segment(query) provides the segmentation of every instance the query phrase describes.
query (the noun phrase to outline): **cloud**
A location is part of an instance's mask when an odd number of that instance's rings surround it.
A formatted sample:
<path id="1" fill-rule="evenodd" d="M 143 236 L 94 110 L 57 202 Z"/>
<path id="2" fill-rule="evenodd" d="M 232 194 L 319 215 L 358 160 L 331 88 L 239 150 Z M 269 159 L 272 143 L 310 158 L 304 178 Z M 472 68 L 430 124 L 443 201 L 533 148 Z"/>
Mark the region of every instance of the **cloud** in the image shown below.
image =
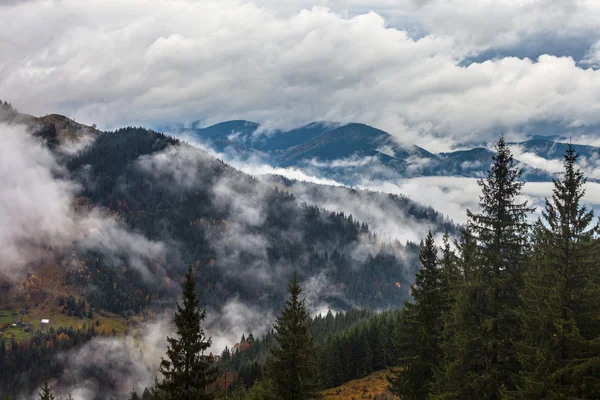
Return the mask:
<path id="1" fill-rule="evenodd" d="M 17 272 L 28 263 L 42 259 L 48 254 L 51 247 L 65 245 L 74 239 L 75 224 L 71 207 L 71 202 L 77 186 L 68 180 L 54 177 L 63 171 L 50 152 L 38 141 L 29 135 L 23 126 L 0 124 L 0 139 L 3 144 L 0 148 L 0 179 L 3 183 L 3 188 L 0 192 L 0 263 L 0 272 L 10 275 Z"/>
<path id="2" fill-rule="evenodd" d="M 68 173 L 57 161 L 54 156 L 39 140 L 32 137 L 24 126 L 0 124 L 0 140 L 3 144 L 0 148 L 0 181 L 4 182 L 0 196 L 0 274 L 9 279 L 19 279 L 27 269 L 41 263 L 51 263 L 54 259 L 54 252 L 77 241 L 82 248 L 97 250 L 114 261 L 123 260 L 147 277 L 151 276 L 146 264 L 148 259 L 161 260 L 167 250 L 162 243 L 147 240 L 143 235 L 131 231 L 121 222 L 109 216 L 103 210 L 82 206 L 76 207 L 75 199 L 81 187 L 68 178 Z"/>
<path id="3" fill-rule="evenodd" d="M 305 299 L 305 303 L 308 313 L 313 317 L 320 315 L 326 315 L 328 311 L 337 311 L 334 306 L 323 299 L 326 297 L 333 297 L 344 298 L 343 293 L 328 279 L 325 271 L 321 271 L 320 273 L 312 276 L 304 282 L 301 282 L 302 292 L 301 296 Z"/>
<path id="4" fill-rule="evenodd" d="M 319 2 L 332 8 L 312 7 L 313 2 L 260 2 L 161 0 L 62 1 L 30 1 L 2 8 L 3 26 L 0 67 L 0 91 L 21 109 L 38 114 L 56 110 L 104 127 L 201 119 L 205 124 L 233 118 L 256 120 L 268 128 L 296 126 L 316 120 L 367 123 L 386 130 L 403 143 L 415 143 L 437 151 L 502 130 L 537 121 L 549 121 L 592 125 L 600 122 L 594 103 L 600 88 L 600 71 L 582 68 L 573 59 L 552 53 L 528 58 L 502 57 L 463 65 L 462 61 L 488 48 L 517 45 L 542 32 L 600 38 L 598 3 L 591 1 L 569 2 L 520 2 L 470 1 L 466 4 L 441 1 L 416 2 L 362 1 Z"/>
<path id="5" fill-rule="evenodd" d="M 558 154 L 556 158 L 546 158 L 538 155 L 532 152 L 527 152 L 523 150 L 523 146 L 518 145 L 510 146 L 511 151 L 516 159 L 531 166 L 551 173 L 561 177 L 564 172 L 563 158 L 563 154 Z M 577 161 L 576 165 L 584 174 L 587 178 L 594 179 L 600 179 L 600 155 L 598 151 L 592 151 L 589 156 L 580 156 Z"/>
<path id="6" fill-rule="evenodd" d="M 230 348 L 240 340 L 242 334 L 252 333 L 255 338 L 261 337 L 271 329 L 272 325 L 275 320 L 275 316 L 272 310 L 262 308 L 242 302 L 236 296 L 227 300 L 221 310 L 215 313 L 209 313 L 206 322 L 206 329 L 207 335 L 212 337 L 212 345 L 210 350 L 216 354 L 220 354 L 226 345 Z"/>
<path id="7" fill-rule="evenodd" d="M 58 360 L 65 366 L 56 395 L 67 396 L 70 392 L 75 400 L 109 399 L 118 398 L 129 398 L 130 390 L 135 390 L 140 394 L 146 388 L 152 386 L 155 378 L 159 375 L 158 368 L 161 358 L 165 356 L 167 347 L 167 336 L 174 336 L 174 332 L 171 322 L 163 315 L 154 321 L 142 324 L 133 329 L 131 334 L 123 337 L 96 337 L 81 346 L 57 355 Z M 98 380 L 103 380 L 114 384 L 106 386 L 100 391 Z"/>
<path id="8" fill-rule="evenodd" d="M 565 170 L 564 169 L 562 159 L 547 159 L 536 154 L 532 152 L 527 152 L 523 150 L 523 146 L 519 145 L 512 145 L 510 149 L 515 159 L 516 159 L 532 167 L 544 170 L 553 173 L 559 173 Z"/>
<path id="9" fill-rule="evenodd" d="M 140 395 L 145 388 L 151 387 L 156 377 L 160 378 L 159 365 L 162 358 L 166 357 L 167 337 L 177 337 L 171 317 L 168 313 L 160 314 L 155 320 L 130 328 L 130 333 L 124 336 L 96 337 L 81 346 L 57 355 L 57 359 L 65 366 L 56 395 L 65 396 L 70 393 L 77 400 L 128 398 L 131 390 L 136 390 Z M 226 346 L 230 348 L 241 339 L 242 334 L 253 333 L 255 338 L 260 338 L 271 328 L 275 318 L 274 312 L 241 302 L 237 297 L 231 297 L 219 310 L 207 310 L 207 317 L 202 325 L 207 339 L 211 337 L 211 346 L 206 353 L 220 354 Z M 98 379 L 111 383 L 103 386 L 103 393 L 99 391 Z"/>
<path id="10" fill-rule="evenodd" d="M 156 377 L 160 378 L 159 366 L 162 358 L 166 357 L 167 337 L 176 337 L 172 317 L 165 313 L 160 315 L 154 320 L 130 328 L 130 333 L 124 336 L 96 337 L 81 346 L 57 355 L 57 359 L 64 367 L 60 380 L 55 391 L 56 395 L 66 397 L 69 393 L 77 400 L 128 398 L 132 389 L 141 394 L 145 388 L 151 387 Z M 260 338 L 271 328 L 275 318 L 274 312 L 243 303 L 237 297 L 229 298 L 220 310 L 207 310 L 207 317 L 202 325 L 207 339 L 211 337 L 211 346 L 206 353 L 220 354 L 226 345 L 230 348 L 239 341 L 243 334 L 253 333 L 255 338 Z M 100 392 L 99 380 L 110 383 L 102 386 L 103 390 Z"/>
<path id="11" fill-rule="evenodd" d="M 600 41 L 597 41 L 590 47 L 585 57 L 582 61 L 583 64 L 595 67 L 600 67 Z"/>

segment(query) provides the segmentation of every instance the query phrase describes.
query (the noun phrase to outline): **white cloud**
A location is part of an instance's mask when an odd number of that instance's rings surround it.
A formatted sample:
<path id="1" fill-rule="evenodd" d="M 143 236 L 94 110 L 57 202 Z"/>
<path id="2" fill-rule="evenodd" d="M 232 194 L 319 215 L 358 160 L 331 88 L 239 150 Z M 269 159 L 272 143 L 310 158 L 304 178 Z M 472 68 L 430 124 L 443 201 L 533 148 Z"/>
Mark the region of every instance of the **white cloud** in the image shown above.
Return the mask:
<path id="1" fill-rule="evenodd" d="M 547 171 L 553 173 L 559 173 L 565 170 L 561 159 L 552 159 L 550 160 L 542 157 L 532 152 L 528 152 L 524 151 L 522 145 L 512 145 L 510 149 L 514 157 L 518 160 L 532 167 Z"/>
<path id="2" fill-rule="evenodd" d="M 234 297 L 227 300 L 221 310 L 215 313 L 209 313 L 206 322 L 207 327 L 206 329 L 207 335 L 212 337 L 212 345 L 210 350 L 216 354 L 220 354 L 227 345 L 230 349 L 235 344 L 239 342 L 242 335 L 252 333 L 255 338 L 260 338 L 270 330 L 276 317 L 270 309 L 261 309 L 255 306 L 241 302 L 239 299 Z"/>
<path id="3" fill-rule="evenodd" d="M 149 259 L 161 260 L 167 252 L 163 243 L 148 240 L 143 235 L 129 231 L 125 225 L 97 208 L 73 207 L 79 186 L 68 179 L 68 174 L 44 145 L 29 134 L 24 126 L 0 124 L 0 180 L 3 186 L 0 194 L 0 274 L 11 279 L 20 279 L 31 265 L 52 262 L 54 251 L 78 241 L 82 248 L 97 250 L 114 261 L 123 261 L 137 269 L 148 279 L 151 275 L 147 266 Z"/>
<path id="4" fill-rule="evenodd" d="M 162 320 L 157 321 L 141 326 L 135 335 L 123 337 L 96 337 L 82 346 L 64 353 L 58 356 L 67 364 L 60 387 L 63 394 L 71 393 L 76 400 L 85 400 L 95 398 L 100 394 L 95 378 L 99 376 L 112 377 L 118 377 L 114 393 L 110 390 L 100 395 L 104 398 L 124 398 L 132 389 L 140 393 L 146 388 L 152 386 L 154 379 L 158 374 L 158 366 L 167 346 L 166 336 L 174 334 L 169 324 Z"/>
<path id="5" fill-rule="evenodd" d="M 582 62 L 587 65 L 598 67 L 600 66 L 600 41 L 596 41 L 591 47 Z"/>
<path id="6" fill-rule="evenodd" d="M 351 155 L 353 156 L 347 158 L 341 159 L 337 159 L 330 161 L 320 161 L 317 159 L 312 159 L 307 161 L 308 165 L 318 168 L 342 168 L 340 169 L 355 167 L 362 167 L 370 165 L 374 163 L 378 163 L 379 161 L 377 156 L 360 157 L 356 155 Z"/>
<path id="7" fill-rule="evenodd" d="M 3 25 L 0 46 L 0 92 L 20 108 L 39 115 L 54 110 L 107 128 L 125 124 L 200 119 L 207 123 L 236 118 L 255 120 L 269 127 L 290 127 L 316 120 L 364 122 L 389 131 L 402 142 L 419 144 L 437 151 L 468 139 L 478 139 L 492 128 L 504 129 L 539 120 L 584 124 L 600 123 L 596 99 L 600 90 L 600 71 L 582 69 L 570 58 L 546 55 L 534 60 L 506 58 L 460 66 L 460 61 L 487 48 L 525 42 L 533 35 L 549 32 L 561 36 L 574 34 L 600 38 L 598 3 L 592 1 L 566 2 L 532 1 L 519 2 L 473 1 L 462 3 L 439 1 L 389 1 L 291 2 L 290 6 L 271 1 L 260 2 L 163 0 L 89 1 L 30 1 L 0 8 Z M 424 34 L 414 37 L 409 29 L 418 25 Z M 310 8 L 317 3 L 331 8 Z"/>

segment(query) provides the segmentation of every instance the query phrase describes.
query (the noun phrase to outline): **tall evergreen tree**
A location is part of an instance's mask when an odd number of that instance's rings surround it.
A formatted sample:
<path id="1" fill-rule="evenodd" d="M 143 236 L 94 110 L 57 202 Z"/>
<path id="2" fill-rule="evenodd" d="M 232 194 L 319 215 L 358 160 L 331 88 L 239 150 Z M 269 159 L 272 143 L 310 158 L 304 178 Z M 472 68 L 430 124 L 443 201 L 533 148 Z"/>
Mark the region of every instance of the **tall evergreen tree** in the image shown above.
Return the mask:
<path id="1" fill-rule="evenodd" d="M 0 338 L 0 367 L 3 365 L 5 356 L 6 354 L 6 348 L 4 338 Z"/>
<path id="2" fill-rule="evenodd" d="M 400 356 L 398 367 L 388 379 L 390 383 L 390 389 L 393 393 L 406 400 L 426 398 L 435 370 L 441 361 L 441 354 L 440 341 L 443 328 L 442 315 L 444 303 L 447 299 L 442 291 L 443 278 L 442 271 L 438 266 L 437 247 L 430 231 L 424 243 L 421 244 L 420 255 L 421 267 L 416 277 L 416 283 L 412 291 L 412 295 L 415 300 L 414 304 L 407 301 L 404 306 L 404 313 L 396 340 Z"/>
<path id="3" fill-rule="evenodd" d="M 519 304 L 518 291 L 522 284 L 524 266 L 528 250 L 528 231 L 527 214 L 532 211 L 525 202 L 516 201 L 524 184 L 520 179 L 523 172 L 518 167 L 505 141 L 502 137 L 496 145 L 496 151 L 491 168 L 486 178 L 478 181 L 483 191 L 480 200 L 481 213 L 467 212 L 468 219 L 466 240 L 473 240 L 476 246 L 468 256 L 473 258 L 463 268 L 465 276 L 469 276 L 456 294 L 456 299 L 448 326 L 448 330 L 443 345 L 446 357 L 443 370 L 437 376 L 433 386 L 434 398 L 457 398 L 500 399 L 504 390 L 516 388 L 515 381 L 519 371 L 519 363 L 513 342 L 519 338 L 519 326 L 515 315 Z"/>
<path id="4" fill-rule="evenodd" d="M 193 400 L 211 399 L 212 395 L 208 390 L 208 385 L 216 380 L 216 372 L 212 365 L 211 358 L 203 353 L 211 346 L 211 338 L 207 339 L 201 326 L 202 321 L 206 318 L 206 310 L 200 310 L 198 306 L 199 302 L 196 291 L 196 285 L 194 271 L 190 265 L 182 284 L 183 294 L 183 308 L 178 304 L 174 319 L 177 337 L 168 337 L 167 359 L 161 359 L 160 370 L 164 377 L 163 381 L 158 383 L 158 391 L 163 397 L 181 400 Z"/>
<path id="5" fill-rule="evenodd" d="M 274 324 L 275 336 L 278 345 L 271 350 L 269 362 L 269 374 L 272 378 L 274 390 L 279 400 L 302 400 L 315 398 L 316 392 L 316 368 L 315 349 L 308 331 L 308 314 L 306 310 L 304 299 L 300 300 L 300 295 L 302 291 L 297 279 L 297 274 L 294 270 L 293 276 L 287 290 L 289 297 L 285 304 L 283 311 Z"/>
<path id="6" fill-rule="evenodd" d="M 444 314 L 448 314 L 454 302 L 454 291 L 461 279 L 461 276 L 458 264 L 458 259 L 450 244 L 450 237 L 447 231 L 445 232 L 441 249 L 441 254 L 440 263 L 441 269 L 440 286 L 441 294 L 444 296 L 443 309 Z"/>
<path id="7" fill-rule="evenodd" d="M 522 307 L 519 315 L 523 330 L 523 337 L 518 346 L 520 360 L 522 364 L 522 381 L 516 393 L 511 393 L 517 398 L 560 398 L 579 399 L 600 398 L 600 309 L 600 268 L 597 261 L 594 236 L 598 231 L 598 224 L 592 224 L 595 215 L 582 204 L 586 179 L 580 169 L 576 168 L 577 154 L 571 144 L 564 155 L 564 174 L 561 180 L 554 180 L 553 194 L 550 200 L 546 199 L 545 209 L 534 230 L 534 251 L 521 295 Z"/>
<path id="8" fill-rule="evenodd" d="M 46 379 L 43 383 L 41 390 L 39 394 L 39 399 L 42 400 L 54 400 L 55 398 L 49 386 L 49 384 L 47 380 Z"/>

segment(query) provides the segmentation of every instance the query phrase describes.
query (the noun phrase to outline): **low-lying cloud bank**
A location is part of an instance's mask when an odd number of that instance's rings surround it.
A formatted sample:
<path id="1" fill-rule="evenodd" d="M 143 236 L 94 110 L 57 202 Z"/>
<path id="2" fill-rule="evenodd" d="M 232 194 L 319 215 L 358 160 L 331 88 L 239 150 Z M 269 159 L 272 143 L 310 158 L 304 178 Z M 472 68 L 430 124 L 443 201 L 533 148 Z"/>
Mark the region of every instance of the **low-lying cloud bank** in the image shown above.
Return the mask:
<path id="1" fill-rule="evenodd" d="M 403 178 L 396 172 L 369 157 L 362 159 L 353 158 L 326 162 L 313 161 L 306 163 L 303 167 L 285 168 L 273 167 L 266 164 L 258 157 L 240 159 L 235 152 L 217 153 L 210 149 L 210 145 L 188 135 L 179 137 L 253 176 L 276 175 L 295 180 L 329 186 L 344 187 L 342 183 L 323 176 L 322 167 L 345 169 L 358 165 L 365 167 L 368 171 L 384 175 L 387 179 L 359 179 L 354 187 L 366 190 L 405 196 L 423 205 L 428 206 L 444 214 L 457 223 L 466 223 L 466 210 L 479 210 L 480 188 L 477 183 L 478 177 L 444 176 L 434 176 Z M 417 223 L 388 205 L 384 204 L 365 203 L 356 196 L 349 195 L 344 190 L 322 187 L 319 196 L 299 184 L 292 192 L 301 201 L 335 211 L 343 211 L 351 214 L 361 221 L 367 222 L 378 233 L 395 239 L 417 241 L 421 240 L 432 226 Z M 562 160 L 558 159 L 547 159 L 523 150 L 522 146 L 514 145 L 510 147 L 517 160 L 534 168 L 553 174 L 561 174 L 563 170 Z M 531 205 L 540 208 L 544 203 L 544 198 L 552 195 L 552 182 L 527 182 L 523 190 L 523 199 L 529 200 Z M 577 164 L 589 178 L 600 179 L 600 158 L 590 157 L 580 157 Z M 600 210 L 600 184 L 588 181 L 585 199 L 592 208 Z M 481 163 L 475 161 L 461 167 L 465 168 L 481 168 Z M 414 164 L 419 165 L 419 161 L 415 159 Z"/>
<path id="2" fill-rule="evenodd" d="M 131 231 L 122 223 L 103 210 L 76 203 L 76 198 L 81 187 L 70 178 L 65 168 L 59 164 L 53 154 L 40 139 L 32 137 L 25 126 L 0 123 L 0 180 L 3 184 L 0 196 L 0 273 L 4 279 L 19 280 L 30 267 L 53 262 L 55 252 L 77 241 L 82 248 L 100 251 L 115 262 L 123 261 L 140 271 L 147 279 L 151 277 L 147 263 L 149 259 L 162 260 L 167 252 L 164 243 L 149 240 L 142 235 Z"/>
<path id="3" fill-rule="evenodd" d="M 159 365 L 167 350 L 167 337 L 176 337 L 170 313 L 165 313 L 158 316 L 155 320 L 137 325 L 126 336 L 96 337 L 80 347 L 58 354 L 57 359 L 66 366 L 59 381 L 49 382 L 55 389 L 55 395 L 65 397 L 70 393 L 75 400 L 110 399 L 127 399 L 132 389 L 141 394 L 145 388 L 151 388 L 156 377 L 160 379 Z M 207 353 L 220 354 L 225 347 L 239 342 L 242 335 L 251 333 L 258 338 L 272 328 L 275 317 L 272 313 L 244 303 L 233 297 L 219 310 L 208 310 L 207 317 L 203 325 L 206 337 L 211 339 L 212 344 Z M 109 389 L 105 387 L 100 391 L 98 379 L 114 383 Z M 30 399 L 37 398 L 37 394 Z"/>

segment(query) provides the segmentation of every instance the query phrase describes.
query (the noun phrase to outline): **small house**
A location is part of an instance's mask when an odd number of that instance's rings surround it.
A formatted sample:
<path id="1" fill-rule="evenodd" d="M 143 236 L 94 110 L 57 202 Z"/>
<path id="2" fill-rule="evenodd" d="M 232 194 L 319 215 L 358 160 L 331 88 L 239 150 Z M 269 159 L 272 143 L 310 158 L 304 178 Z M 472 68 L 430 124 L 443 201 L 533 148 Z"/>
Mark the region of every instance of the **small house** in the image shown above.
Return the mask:
<path id="1" fill-rule="evenodd" d="M 49 319 L 42 319 L 41 322 L 42 325 L 49 325 L 50 322 Z"/>

